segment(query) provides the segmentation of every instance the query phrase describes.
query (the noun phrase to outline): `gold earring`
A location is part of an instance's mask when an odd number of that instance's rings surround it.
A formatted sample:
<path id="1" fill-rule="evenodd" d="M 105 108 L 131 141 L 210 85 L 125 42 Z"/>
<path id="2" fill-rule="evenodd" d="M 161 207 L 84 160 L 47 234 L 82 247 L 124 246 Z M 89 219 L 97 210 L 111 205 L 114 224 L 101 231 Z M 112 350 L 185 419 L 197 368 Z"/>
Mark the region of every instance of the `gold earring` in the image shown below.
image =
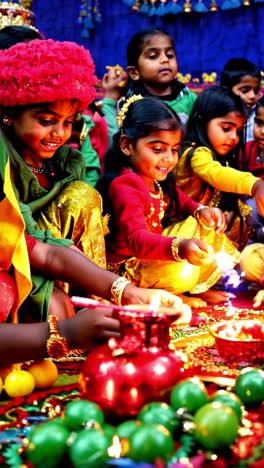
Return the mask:
<path id="1" fill-rule="evenodd" d="M 3 117 L 3 123 L 8 126 L 12 123 L 11 122 L 9 118 L 7 117 Z"/>

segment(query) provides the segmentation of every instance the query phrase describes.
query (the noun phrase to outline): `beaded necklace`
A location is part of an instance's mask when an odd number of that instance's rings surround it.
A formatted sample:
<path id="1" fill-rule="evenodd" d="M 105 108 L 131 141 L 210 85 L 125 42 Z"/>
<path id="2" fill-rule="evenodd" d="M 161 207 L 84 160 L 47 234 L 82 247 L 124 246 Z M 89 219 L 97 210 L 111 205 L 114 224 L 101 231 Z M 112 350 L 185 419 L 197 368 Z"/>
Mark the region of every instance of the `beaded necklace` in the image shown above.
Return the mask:
<path id="1" fill-rule="evenodd" d="M 41 168 L 36 167 L 29 164 L 27 164 L 28 168 L 34 173 L 36 174 L 40 174 L 48 176 L 53 178 L 54 176 L 55 178 L 55 172 L 52 163 L 49 161 L 47 161 L 43 163 L 43 167 Z"/>

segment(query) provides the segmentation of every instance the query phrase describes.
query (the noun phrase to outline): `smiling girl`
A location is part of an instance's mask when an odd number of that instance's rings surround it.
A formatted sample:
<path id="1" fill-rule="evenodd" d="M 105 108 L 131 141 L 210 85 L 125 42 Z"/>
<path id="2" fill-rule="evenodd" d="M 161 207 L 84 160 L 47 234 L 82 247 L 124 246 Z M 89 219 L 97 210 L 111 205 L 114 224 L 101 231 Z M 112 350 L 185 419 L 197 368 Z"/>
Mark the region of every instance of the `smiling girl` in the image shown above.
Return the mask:
<path id="1" fill-rule="evenodd" d="M 240 97 L 236 95 L 231 91 L 221 86 L 212 86 L 207 89 L 198 97 L 188 123 L 176 172 L 177 185 L 187 194 L 200 203 L 221 208 L 225 212 L 229 237 L 240 250 L 246 245 L 249 235 L 248 220 L 251 208 L 243 202 L 243 195 L 255 197 L 257 208 L 260 214 L 264 215 L 264 182 L 251 173 L 238 170 L 238 154 L 241 144 L 242 131 L 247 117 L 247 112 L 244 104 Z"/>
<path id="2" fill-rule="evenodd" d="M 85 169 L 85 161 L 81 153 L 65 145 L 71 134 L 73 124 L 79 112 L 82 112 L 95 97 L 95 90 L 94 86 L 97 81 L 94 64 L 89 52 L 85 48 L 74 43 L 35 39 L 27 43 L 19 43 L 6 50 L 0 51 L 0 82 L 1 122 L 4 144 L 10 161 L 12 182 L 26 226 L 27 233 L 44 242 L 57 245 L 75 245 L 91 260 L 101 267 L 105 267 L 104 222 L 101 212 L 102 204 L 100 194 L 84 181 Z M 40 275 L 33 274 L 33 286 L 31 297 L 36 305 L 36 319 L 45 319 L 54 282 Z M 59 286 L 68 293 L 68 287 L 65 283 Z M 0 164 L 4 164 L 5 158 L 1 157 Z"/>
<path id="3" fill-rule="evenodd" d="M 178 163 L 178 153 L 183 134 L 182 125 L 176 113 L 158 97 L 143 97 L 136 94 L 126 101 L 118 116 L 120 131 L 114 136 L 114 148 L 107 153 L 105 161 L 105 173 L 98 186 L 103 198 L 105 212 L 110 214 L 110 233 L 106 239 L 108 269 L 126 277 L 137 286 L 164 289 L 175 294 L 188 292 L 203 293 L 209 289 L 221 275 L 216 267 L 212 248 L 206 241 L 217 234 L 220 248 L 234 255 L 234 261 L 238 259 L 238 253 L 223 232 L 226 227 L 224 215 L 218 208 L 209 208 L 194 201 L 176 187 L 173 171 Z M 206 305 L 206 297 L 189 297 L 184 296 L 183 300 L 193 307 L 200 307 Z M 227 292 L 215 300 L 226 301 L 231 297 Z"/>

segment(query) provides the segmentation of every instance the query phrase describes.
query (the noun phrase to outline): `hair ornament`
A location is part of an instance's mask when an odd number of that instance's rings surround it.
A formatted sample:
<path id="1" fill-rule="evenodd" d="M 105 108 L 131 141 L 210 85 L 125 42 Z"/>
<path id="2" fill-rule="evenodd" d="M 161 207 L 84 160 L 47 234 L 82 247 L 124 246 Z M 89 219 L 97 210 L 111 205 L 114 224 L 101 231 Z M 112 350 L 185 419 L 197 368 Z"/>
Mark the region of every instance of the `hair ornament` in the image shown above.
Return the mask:
<path id="1" fill-rule="evenodd" d="M 143 96 L 141 95 L 133 95 L 126 100 L 122 107 L 117 116 L 117 121 L 119 128 L 122 128 L 124 119 L 125 119 L 129 106 L 133 103 L 142 99 L 143 99 Z"/>

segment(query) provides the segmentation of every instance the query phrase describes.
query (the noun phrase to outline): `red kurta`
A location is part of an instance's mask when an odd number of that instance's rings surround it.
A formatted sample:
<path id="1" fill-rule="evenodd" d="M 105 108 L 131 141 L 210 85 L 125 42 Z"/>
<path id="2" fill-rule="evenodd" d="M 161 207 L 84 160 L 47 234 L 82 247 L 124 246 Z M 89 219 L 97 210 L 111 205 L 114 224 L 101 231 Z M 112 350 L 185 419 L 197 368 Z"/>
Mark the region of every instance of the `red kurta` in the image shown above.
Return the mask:
<path id="1" fill-rule="evenodd" d="M 174 260 L 171 250 L 172 238 L 163 236 L 161 221 L 158 217 L 160 210 L 160 200 L 158 197 L 158 192 L 150 192 L 148 188 L 140 176 L 126 168 L 121 175 L 112 181 L 109 192 L 113 209 L 113 217 L 114 225 L 110 238 L 106 239 L 107 259 L 110 262 L 118 262 L 130 257 L 134 256 L 141 259 Z M 190 215 L 198 208 L 199 204 L 187 196 L 187 195 L 178 188 L 179 212 L 187 216 Z M 151 216 L 151 212 L 156 213 Z M 166 197 L 164 199 L 166 203 Z"/>

